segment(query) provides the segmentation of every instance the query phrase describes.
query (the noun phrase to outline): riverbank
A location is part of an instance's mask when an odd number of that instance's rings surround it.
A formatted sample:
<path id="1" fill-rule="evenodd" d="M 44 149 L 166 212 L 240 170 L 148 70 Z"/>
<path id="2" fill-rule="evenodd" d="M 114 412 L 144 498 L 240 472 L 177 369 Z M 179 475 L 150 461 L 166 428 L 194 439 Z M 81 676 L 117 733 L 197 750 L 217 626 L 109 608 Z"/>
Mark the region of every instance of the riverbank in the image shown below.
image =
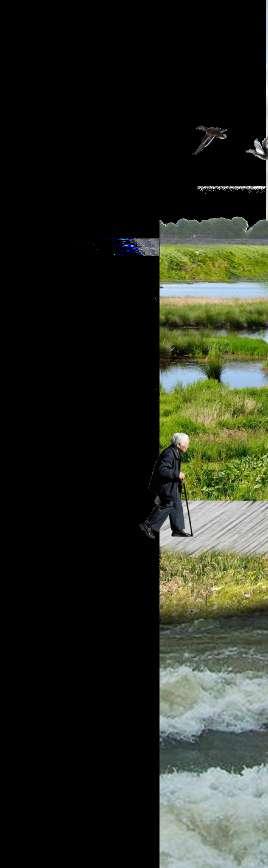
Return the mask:
<path id="1" fill-rule="evenodd" d="M 172 359 L 187 358 L 191 358 L 195 360 L 202 359 L 209 361 L 218 357 L 221 362 L 226 359 L 239 360 L 268 360 L 268 345 L 262 338 L 246 337 L 231 333 L 227 336 L 219 336 L 202 331 L 194 333 L 189 330 L 177 329 L 173 329 L 161 326 L 160 329 L 160 355 L 164 356 L 172 357 Z"/>
<path id="2" fill-rule="evenodd" d="M 193 248 L 186 245 L 160 245 L 160 282 L 170 281 L 211 282 L 226 282 L 234 280 L 268 280 L 268 246 L 259 245 L 241 246 L 230 245 L 209 247 L 210 246 L 197 246 Z"/>
<path id="3" fill-rule="evenodd" d="M 228 300 L 221 298 L 214 298 L 213 302 L 205 297 L 200 297 L 197 302 L 188 297 L 160 298 L 160 326 L 171 329 L 187 328 L 210 328 L 219 329 L 224 328 L 232 330 L 255 329 L 268 328 L 268 299 L 239 301 L 235 299 Z"/>
<path id="4" fill-rule="evenodd" d="M 268 559 L 267 555 L 249 556 L 241 556 L 231 553 L 207 552 L 194 556 L 179 553 L 172 553 L 165 551 L 160 554 L 160 617 L 163 624 L 193 620 L 199 618 L 213 618 L 225 616 L 245 614 L 255 611 L 268 610 Z"/>
<path id="5" fill-rule="evenodd" d="M 170 443 L 174 431 L 186 431 L 190 437 L 190 447 L 183 460 L 183 468 L 186 474 L 187 489 L 192 499 L 268 500 L 268 391 L 268 387 L 232 389 L 214 380 L 203 380 L 188 386 L 178 387 L 169 393 L 160 388 L 160 450 Z"/>

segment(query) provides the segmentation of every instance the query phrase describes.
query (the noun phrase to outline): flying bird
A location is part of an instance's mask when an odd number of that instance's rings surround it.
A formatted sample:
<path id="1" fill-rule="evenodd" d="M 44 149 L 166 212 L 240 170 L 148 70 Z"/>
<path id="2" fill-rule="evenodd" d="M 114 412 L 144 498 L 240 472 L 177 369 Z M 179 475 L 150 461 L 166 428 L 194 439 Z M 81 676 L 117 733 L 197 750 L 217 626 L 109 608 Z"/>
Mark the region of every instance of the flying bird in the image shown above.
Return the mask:
<path id="1" fill-rule="evenodd" d="M 266 138 L 262 141 L 262 145 L 257 138 L 254 141 L 254 149 L 250 149 L 246 150 L 246 153 L 252 154 L 258 158 L 263 160 L 267 160 L 268 158 L 268 138 Z"/>
<path id="2" fill-rule="evenodd" d="M 205 136 L 196 150 L 195 149 L 194 156 L 200 152 L 210 144 L 215 138 L 222 139 L 227 139 L 227 130 L 225 129 L 201 126 L 199 126 L 195 129 L 205 131 Z"/>

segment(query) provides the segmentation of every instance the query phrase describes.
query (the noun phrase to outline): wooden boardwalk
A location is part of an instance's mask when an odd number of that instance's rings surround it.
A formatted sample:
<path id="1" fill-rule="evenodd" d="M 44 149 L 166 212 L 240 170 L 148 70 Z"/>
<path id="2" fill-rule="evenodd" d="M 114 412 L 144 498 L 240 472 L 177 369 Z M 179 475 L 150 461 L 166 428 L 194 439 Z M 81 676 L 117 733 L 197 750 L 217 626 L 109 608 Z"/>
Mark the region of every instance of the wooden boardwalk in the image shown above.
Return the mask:
<path id="1" fill-rule="evenodd" d="M 246 554 L 254 553 L 259 554 L 268 553 L 268 501 L 228 501 L 197 500 L 189 502 L 189 507 L 193 532 L 194 536 L 188 538 L 172 537 L 168 518 L 160 530 L 160 548 L 193 554 L 198 554 L 204 551 L 231 551 Z M 185 531 L 190 533 L 189 521 L 186 504 L 182 499 L 185 524 Z"/>

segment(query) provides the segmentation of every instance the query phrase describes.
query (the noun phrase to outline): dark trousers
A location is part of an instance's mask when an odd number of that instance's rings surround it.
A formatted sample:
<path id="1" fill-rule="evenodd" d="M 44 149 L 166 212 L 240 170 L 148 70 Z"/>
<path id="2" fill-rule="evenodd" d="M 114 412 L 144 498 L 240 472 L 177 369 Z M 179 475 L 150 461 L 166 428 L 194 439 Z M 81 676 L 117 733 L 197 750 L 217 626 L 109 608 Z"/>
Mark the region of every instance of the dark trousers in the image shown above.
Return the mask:
<path id="1" fill-rule="evenodd" d="M 169 515 L 171 531 L 177 531 L 185 528 L 182 504 L 179 498 L 175 501 L 164 503 L 159 502 L 159 498 L 155 498 L 155 505 L 145 522 L 148 525 L 155 531 L 159 531 L 162 525 Z"/>

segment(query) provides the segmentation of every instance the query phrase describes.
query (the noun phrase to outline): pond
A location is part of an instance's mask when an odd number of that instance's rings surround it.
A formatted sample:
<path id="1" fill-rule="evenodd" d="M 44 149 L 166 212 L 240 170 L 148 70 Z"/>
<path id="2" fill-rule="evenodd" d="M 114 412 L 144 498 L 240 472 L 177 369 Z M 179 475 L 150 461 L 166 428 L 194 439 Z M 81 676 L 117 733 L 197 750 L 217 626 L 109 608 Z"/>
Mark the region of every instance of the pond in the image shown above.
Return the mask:
<path id="1" fill-rule="evenodd" d="M 262 282 L 221 282 L 213 283 L 199 282 L 193 283 L 178 282 L 174 283 L 164 283 L 160 285 L 160 297 L 190 296 L 194 298 L 202 297 L 213 298 L 219 297 L 229 299 L 240 298 L 238 299 L 255 298 L 268 298 L 268 283 Z"/>
<path id="2" fill-rule="evenodd" d="M 220 376 L 220 381 L 225 384 L 233 388 L 258 387 L 268 385 L 268 372 L 264 370 L 264 364 L 256 362 L 249 362 L 227 362 L 223 363 Z M 165 366 L 160 359 L 160 383 L 166 391 L 172 391 L 176 385 L 186 386 L 199 380 L 203 380 L 207 378 L 206 370 L 207 366 L 205 362 L 201 365 L 196 363 L 188 362 L 173 364 Z"/>
<path id="3" fill-rule="evenodd" d="M 267 329 L 253 331 L 249 331 L 243 330 L 240 332 L 238 332 L 238 335 L 242 337 L 257 338 L 263 339 L 264 341 L 268 343 L 268 329 L 266 328 Z M 225 333 L 228 334 L 227 330 Z"/>
<path id="4" fill-rule="evenodd" d="M 239 866 L 262 868 L 268 865 L 268 764 L 268 618 L 266 613 L 208 621 L 200 619 L 188 624 L 160 628 L 160 866 L 180 866 L 186 868 L 233 868 Z"/>
<path id="5" fill-rule="evenodd" d="M 268 328 L 258 329 L 249 331 L 242 329 L 238 331 L 235 331 L 231 329 L 222 328 L 216 329 L 207 329 L 203 327 L 195 327 L 187 326 L 187 329 L 190 333 L 199 334 L 201 333 L 210 335 L 212 334 L 217 337 L 222 336 L 227 336 L 231 334 L 235 334 L 240 337 L 245 337 L 257 339 L 261 339 L 268 343 Z M 183 329 L 182 332 L 183 335 Z"/>

